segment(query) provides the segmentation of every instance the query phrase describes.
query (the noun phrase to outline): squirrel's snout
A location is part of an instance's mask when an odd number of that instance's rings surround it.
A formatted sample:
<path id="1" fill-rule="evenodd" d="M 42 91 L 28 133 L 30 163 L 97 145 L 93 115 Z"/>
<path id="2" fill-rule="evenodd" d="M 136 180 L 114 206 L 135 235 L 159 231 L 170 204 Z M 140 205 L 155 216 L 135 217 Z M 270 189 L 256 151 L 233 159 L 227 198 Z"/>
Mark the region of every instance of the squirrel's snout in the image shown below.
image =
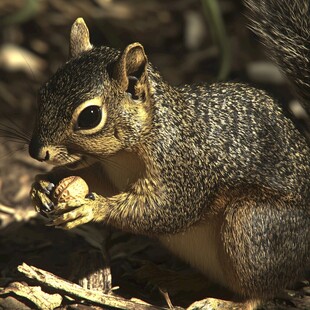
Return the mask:
<path id="1" fill-rule="evenodd" d="M 33 138 L 30 143 L 29 146 L 29 153 L 31 157 L 39 161 L 44 162 L 42 161 L 47 161 L 50 159 L 50 155 L 48 149 L 37 141 L 38 140 Z"/>

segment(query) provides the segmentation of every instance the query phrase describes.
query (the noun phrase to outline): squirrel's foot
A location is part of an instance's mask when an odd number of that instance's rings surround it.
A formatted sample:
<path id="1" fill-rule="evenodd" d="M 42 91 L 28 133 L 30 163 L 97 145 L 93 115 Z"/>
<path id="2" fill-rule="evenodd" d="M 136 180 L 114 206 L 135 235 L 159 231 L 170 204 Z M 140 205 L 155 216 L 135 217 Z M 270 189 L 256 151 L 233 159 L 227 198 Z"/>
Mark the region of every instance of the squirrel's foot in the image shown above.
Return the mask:
<path id="1" fill-rule="evenodd" d="M 47 180 L 43 179 L 39 179 L 34 183 L 32 185 L 30 195 L 32 202 L 33 205 L 36 211 L 40 213 L 42 215 L 46 217 L 47 217 L 49 212 L 51 212 L 54 208 L 54 204 L 51 200 L 50 195 L 51 191 L 55 185 Z"/>
<path id="2" fill-rule="evenodd" d="M 101 201 L 100 196 L 94 193 L 90 193 L 92 194 L 86 198 L 78 198 L 74 199 L 64 202 L 59 203 L 55 206 L 54 210 L 49 213 L 49 216 L 53 219 L 48 225 L 69 230 L 75 227 L 89 222 L 98 219 L 97 215 L 99 210 L 101 214 L 103 210 L 103 205 Z"/>

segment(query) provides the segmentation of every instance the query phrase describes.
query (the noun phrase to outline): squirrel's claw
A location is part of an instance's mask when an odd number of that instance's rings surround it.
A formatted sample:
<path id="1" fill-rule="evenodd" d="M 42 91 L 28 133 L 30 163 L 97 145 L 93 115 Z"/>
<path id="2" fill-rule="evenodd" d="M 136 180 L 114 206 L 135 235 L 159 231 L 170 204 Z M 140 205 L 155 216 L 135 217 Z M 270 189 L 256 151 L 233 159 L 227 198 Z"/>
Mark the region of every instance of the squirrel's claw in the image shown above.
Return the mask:
<path id="1" fill-rule="evenodd" d="M 49 182 L 50 181 L 42 180 L 37 180 L 36 182 L 32 184 L 30 195 L 32 202 L 33 205 L 36 211 L 40 213 L 42 215 L 46 217 L 47 217 L 48 213 L 52 211 L 54 207 L 54 205 L 49 196 L 50 194 L 50 190 L 53 188 L 54 184 Z"/>
<path id="2" fill-rule="evenodd" d="M 91 209 L 89 205 L 86 205 L 79 207 L 70 211 L 59 216 L 48 225 L 53 226 L 60 228 L 66 229 L 68 230 L 80 225 L 85 224 L 93 220 L 94 219 L 92 207 Z"/>
<path id="3" fill-rule="evenodd" d="M 39 183 L 41 186 L 42 190 L 45 194 L 49 196 L 51 193 L 51 192 L 55 186 L 53 182 L 52 184 L 51 182 L 47 184 L 45 183 L 47 182 L 42 182 L 42 184 L 40 184 L 40 181 Z"/>
<path id="4" fill-rule="evenodd" d="M 44 203 L 42 208 L 41 209 L 42 212 L 46 213 L 50 213 L 54 208 L 54 203 L 50 201 L 51 202 L 45 203 Z"/>
<path id="5" fill-rule="evenodd" d="M 95 218 L 94 215 L 96 211 L 99 207 L 98 202 L 96 199 L 99 195 L 93 194 L 94 199 L 88 198 L 81 198 L 70 200 L 67 202 L 59 203 L 51 213 L 52 216 L 55 217 L 48 225 L 69 230 L 79 225 L 87 223 L 91 221 Z"/>
<path id="6" fill-rule="evenodd" d="M 56 207 L 50 213 L 51 216 L 55 218 L 56 217 L 62 215 L 71 211 L 72 210 L 87 204 L 89 199 L 85 198 L 86 199 L 80 198 L 76 198 L 78 199 L 73 199 L 66 202 L 62 202 L 58 203 Z"/>

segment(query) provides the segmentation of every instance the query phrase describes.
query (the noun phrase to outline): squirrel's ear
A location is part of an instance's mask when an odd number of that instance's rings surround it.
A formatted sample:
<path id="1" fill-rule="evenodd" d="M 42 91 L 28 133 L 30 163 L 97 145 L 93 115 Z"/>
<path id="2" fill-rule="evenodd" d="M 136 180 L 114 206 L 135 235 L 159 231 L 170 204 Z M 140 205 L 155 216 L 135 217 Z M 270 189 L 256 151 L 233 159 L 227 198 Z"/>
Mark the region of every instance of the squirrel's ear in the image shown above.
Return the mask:
<path id="1" fill-rule="evenodd" d="M 71 57 L 74 57 L 85 51 L 90 50 L 92 47 L 89 36 L 89 31 L 83 19 L 84 18 L 77 18 L 73 24 L 71 28 L 70 39 L 70 53 Z"/>
<path id="2" fill-rule="evenodd" d="M 121 54 L 119 58 L 114 65 L 112 76 L 126 92 L 131 86 L 131 80 L 139 81 L 141 84 L 145 83 L 147 72 L 146 70 L 148 61 L 146 56 L 144 50 L 143 46 L 139 43 L 133 43 L 128 45 Z"/>

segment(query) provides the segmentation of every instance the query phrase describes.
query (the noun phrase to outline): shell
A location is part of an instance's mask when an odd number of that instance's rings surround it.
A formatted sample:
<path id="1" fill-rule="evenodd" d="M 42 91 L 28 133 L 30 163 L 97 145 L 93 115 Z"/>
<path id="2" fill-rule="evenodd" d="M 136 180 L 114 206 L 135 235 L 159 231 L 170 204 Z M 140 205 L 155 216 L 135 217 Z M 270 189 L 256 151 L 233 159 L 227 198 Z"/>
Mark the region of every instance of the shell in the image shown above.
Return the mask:
<path id="1" fill-rule="evenodd" d="M 54 191 L 53 196 L 54 200 L 58 203 L 62 202 L 66 202 L 72 199 L 79 198 L 85 198 L 85 196 L 89 193 L 89 189 L 87 184 L 81 177 L 77 176 L 70 176 L 61 180 L 56 187 Z"/>

